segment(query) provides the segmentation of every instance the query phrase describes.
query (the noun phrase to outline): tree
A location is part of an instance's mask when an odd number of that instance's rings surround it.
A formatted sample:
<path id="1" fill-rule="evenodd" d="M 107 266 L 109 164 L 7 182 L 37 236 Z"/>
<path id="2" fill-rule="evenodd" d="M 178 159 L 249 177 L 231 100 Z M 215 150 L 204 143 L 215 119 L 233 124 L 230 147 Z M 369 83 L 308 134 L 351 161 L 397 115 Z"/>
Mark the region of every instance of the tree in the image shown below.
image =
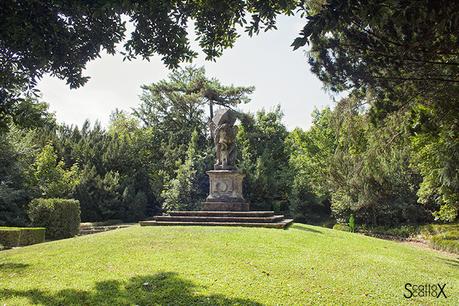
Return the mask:
<path id="1" fill-rule="evenodd" d="M 422 174 L 424 181 L 419 192 L 421 202 L 426 202 L 427 198 L 443 206 L 441 210 L 446 212 L 449 217 L 440 219 L 451 220 L 456 218 L 459 205 L 457 195 L 459 191 L 459 170 L 455 165 L 459 164 L 459 156 L 455 153 L 459 144 L 459 127 L 457 123 L 457 115 L 459 106 L 459 3 L 448 1 L 370 1 L 364 2 L 356 0 L 347 1 L 333 0 L 308 9 L 308 20 L 299 37 L 292 43 L 295 49 L 310 43 L 309 60 L 313 72 L 333 91 L 351 90 L 354 94 L 368 98 L 360 100 L 370 105 L 370 112 L 374 125 L 385 126 L 386 118 L 391 114 L 396 113 L 405 120 L 402 124 L 411 130 L 413 136 L 411 146 L 416 157 L 411 160 L 413 166 Z M 425 150 L 426 145 L 433 150 Z"/>
<path id="2" fill-rule="evenodd" d="M 418 192 L 419 202 L 425 205 L 433 204 L 440 205 L 440 209 L 434 213 L 435 219 L 450 222 L 454 221 L 459 213 L 459 172 L 458 168 L 459 162 L 459 128 L 456 122 L 453 126 L 431 122 L 429 126 L 423 127 L 424 131 L 416 131 L 411 137 L 411 143 L 413 151 L 411 163 L 414 168 L 418 169 L 423 177 L 423 179 Z M 421 117 L 423 113 L 427 112 L 431 113 L 431 109 L 419 106 L 418 113 L 418 117 Z M 430 127 L 430 130 L 424 130 Z"/>
<path id="3" fill-rule="evenodd" d="M 65 80 L 71 88 L 77 88 L 85 84 L 90 78 L 82 74 L 86 64 L 100 56 L 102 51 L 113 54 L 117 51 L 117 44 L 124 43 L 122 52 L 128 60 L 139 56 L 146 59 L 158 54 L 169 68 L 177 68 L 180 62 L 190 61 L 198 54 L 190 47 L 188 27 L 192 21 L 201 48 L 210 60 L 220 56 L 225 48 L 232 47 L 238 35 L 235 27 L 246 25 L 250 35 L 262 29 L 275 29 L 276 15 L 280 13 L 291 14 L 297 5 L 296 1 L 275 1 L 267 3 L 255 1 L 215 2 L 183 1 L 179 2 L 166 0 L 152 1 L 58 1 L 6 0 L 0 2 L 0 120 L 6 116 L 17 116 L 14 107 L 24 101 L 24 93 L 33 93 L 37 81 L 46 73 Z M 135 27 L 130 37 L 126 39 L 126 16 Z"/>
<path id="4" fill-rule="evenodd" d="M 148 126 L 159 126 L 161 129 L 166 127 L 173 133 L 180 133 L 180 130 L 186 123 L 189 127 L 187 136 L 183 142 L 188 143 L 190 135 L 189 131 L 198 130 L 203 130 L 206 122 L 203 117 L 205 109 L 209 105 L 210 118 L 213 116 L 212 107 L 215 104 L 226 107 L 234 107 L 242 103 L 246 103 L 250 101 L 249 95 L 254 91 L 254 87 L 225 86 L 215 79 L 206 77 L 204 67 L 196 68 L 191 66 L 176 70 L 169 75 L 167 80 L 162 80 L 156 83 L 142 86 L 143 92 L 141 99 L 142 103 L 135 111 L 136 116 L 140 119 Z M 178 134 L 177 138 L 181 138 L 184 134 Z M 168 123 L 168 127 L 163 125 Z"/>
<path id="5" fill-rule="evenodd" d="M 110 123 L 107 132 L 110 136 L 127 140 L 128 142 L 132 142 L 136 140 L 136 138 L 140 136 L 140 124 L 139 120 L 135 117 L 123 111 L 116 109 L 112 113 L 110 117 Z"/>
<path id="6" fill-rule="evenodd" d="M 198 133 L 194 130 L 187 152 L 187 156 L 184 162 L 179 165 L 176 171 L 176 177 L 167 182 L 164 189 L 160 195 L 164 198 L 163 209 L 167 211 L 176 210 L 193 210 L 199 208 L 200 202 L 203 198 L 198 185 L 198 173 L 203 171 L 202 156 L 199 156 L 198 147 L 197 148 Z"/>
<path id="7" fill-rule="evenodd" d="M 27 219 L 24 208 L 30 199 L 30 193 L 27 187 L 24 170 L 19 159 L 18 153 L 15 149 L 7 135 L 0 135 L 0 226 L 5 225 L 24 225 Z"/>
<path id="8" fill-rule="evenodd" d="M 297 220 L 309 222 L 321 221 L 331 214 L 338 222 L 347 223 L 352 214 L 358 224 L 381 225 L 395 225 L 405 223 L 421 223 L 431 220 L 429 212 L 437 208 L 429 202 L 424 207 L 416 204 L 421 177 L 416 168 L 412 167 L 413 151 L 410 145 L 410 129 L 403 124 L 406 120 L 397 114 L 388 115 L 384 126 L 376 126 L 372 123 L 370 110 L 362 105 L 358 97 L 354 96 L 340 100 L 333 111 L 327 108 L 313 113 L 313 123 L 309 130 L 304 131 L 297 129 L 290 133 L 286 143 L 290 146 L 290 165 L 292 169 L 292 188 L 289 198 L 293 215 Z"/>
<path id="9" fill-rule="evenodd" d="M 340 222 L 347 222 L 351 214 L 355 215 L 356 220 L 361 224 L 384 225 L 393 225 L 403 223 L 420 223 L 430 220 L 426 209 L 416 204 L 416 192 L 419 187 L 420 177 L 416 170 L 410 167 L 411 150 L 409 144 L 409 130 L 399 123 L 404 119 L 394 115 L 389 118 L 384 127 L 376 127 L 372 124 L 367 109 L 360 107 L 359 101 L 353 97 L 341 100 L 334 111 L 337 146 L 330 163 L 330 173 L 329 178 L 332 200 L 332 211 L 335 218 Z"/>
<path id="10" fill-rule="evenodd" d="M 38 186 L 43 196 L 49 198 L 64 198 L 69 197 L 74 188 L 79 182 L 79 169 L 77 164 L 75 164 L 68 170 L 64 169 L 64 165 L 63 161 L 59 161 L 52 145 L 48 143 L 42 150 L 35 160 L 34 167 L 35 171 L 34 176 Z"/>
<path id="11" fill-rule="evenodd" d="M 293 44 L 294 48 L 298 48 L 308 43 L 312 44 L 309 59 L 313 71 L 332 89 L 338 91 L 365 86 L 370 86 L 378 90 L 388 91 L 390 86 L 402 83 L 411 83 L 420 88 L 426 84 L 441 84 L 441 86 L 455 86 L 458 82 L 458 54 L 459 4 L 448 1 L 370 1 L 363 3 L 357 0 L 346 1 L 332 0 L 321 6 L 308 10 L 307 24 Z"/>
<path id="12" fill-rule="evenodd" d="M 135 190 L 132 185 L 128 185 L 124 190 L 122 196 L 123 207 L 125 207 L 125 216 L 123 216 L 123 219 L 131 222 L 141 220 L 146 217 L 146 212 L 147 208 L 148 200 L 144 192 L 142 191 L 135 192 Z"/>
<path id="13" fill-rule="evenodd" d="M 263 110 L 258 112 L 255 117 L 251 115 L 246 115 L 241 118 L 241 124 L 238 132 L 237 139 L 239 154 L 238 166 L 246 175 L 244 187 L 246 197 L 253 209 L 263 209 L 268 210 L 272 209 L 284 211 L 288 209 L 288 197 L 290 190 L 290 179 L 291 175 L 288 160 L 290 153 L 285 145 L 285 143 L 288 133 L 285 127 L 281 121 L 283 115 L 279 106 L 272 111 L 268 112 Z"/>
<path id="14" fill-rule="evenodd" d="M 215 79 L 206 78 L 204 68 L 188 67 L 176 70 L 169 75 L 168 79 L 143 87 L 140 106 L 134 110 L 134 115 L 142 121 L 145 126 L 151 130 L 149 143 L 155 148 L 151 152 L 151 160 L 158 161 L 156 165 L 152 165 L 151 172 L 155 173 L 154 181 L 158 191 L 162 190 L 163 185 L 175 177 L 178 166 L 177 162 L 184 161 L 193 131 L 198 132 L 197 152 L 206 156 L 207 162 L 211 163 L 210 156 L 213 145 L 208 135 L 206 111 L 212 104 L 234 107 L 241 103 L 245 103 L 250 100 L 248 95 L 254 91 L 253 87 L 226 86 L 221 84 Z"/>
<path id="15" fill-rule="evenodd" d="M 67 157 L 70 164 L 77 160 L 82 166 L 81 179 L 73 196 L 80 201 L 82 220 L 87 221 L 97 221 L 109 219 L 119 219 L 130 222 L 142 219 L 158 210 L 157 198 L 159 194 L 152 182 L 155 161 L 152 156 L 156 149 L 150 141 L 151 137 L 151 129 L 141 127 L 138 119 L 124 112 L 116 111 L 112 114 L 110 123 L 106 131 L 97 123 L 91 127 L 89 121 L 85 123 L 80 131 L 78 128 L 62 128 L 54 141 L 58 144 L 61 154 Z"/>
<path id="16" fill-rule="evenodd" d="M 48 112 L 48 104 L 41 102 L 36 97 L 26 96 L 18 101 L 2 100 L 1 93 L 2 90 L 0 86 L 0 133 L 3 133 L 13 126 L 19 126 L 28 129 L 38 127 L 42 127 L 54 123 L 54 116 Z"/>
<path id="17" fill-rule="evenodd" d="M 0 225 L 5 225 L 22 226 L 27 225 L 28 219 L 25 210 L 30 200 L 40 194 L 34 180 L 34 170 L 32 166 L 37 156 L 41 149 L 40 142 L 40 132 L 43 128 L 36 128 L 40 126 L 46 126 L 54 123 L 52 116 L 46 110 L 47 104 L 41 104 L 40 107 L 44 107 L 42 114 L 44 116 L 32 117 L 28 117 L 26 110 L 22 113 L 25 117 L 17 117 L 18 121 L 22 121 L 21 124 L 8 123 L 9 130 L 5 130 L 0 124 Z"/>
<path id="18" fill-rule="evenodd" d="M 326 108 L 321 111 L 315 109 L 312 115 L 313 119 L 311 128 L 307 132 L 297 128 L 290 133 L 286 142 L 290 149 L 290 153 L 289 164 L 292 169 L 292 189 L 289 200 L 291 204 L 290 208 L 296 220 L 303 221 L 313 222 L 317 219 L 330 216 L 331 192 L 331 187 L 329 182 L 331 167 L 331 162 L 337 146 L 337 140 L 333 113 L 330 108 Z"/>
<path id="19" fill-rule="evenodd" d="M 124 44 L 123 53 L 128 60 L 138 56 L 147 59 L 158 53 L 169 67 L 177 67 L 178 63 L 191 60 L 197 53 L 190 48 L 187 27 L 193 22 L 199 45 L 210 60 L 220 56 L 225 48 L 231 48 L 238 37 L 237 26 L 244 27 L 250 36 L 262 30 L 276 29 L 276 17 L 280 14 L 290 15 L 296 12 L 308 16 L 305 27 L 292 44 L 295 49 L 311 43 L 310 62 L 315 73 L 331 88 L 338 91 L 348 88 L 371 88 L 379 92 L 378 114 L 402 107 L 414 95 L 421 93 L 436 105 L 448 106 L 450 101 L 457 101 L 457 96 L 447 96 L 458 91 L 458 3 L 445 0 L 437 1 L 361 1 L 357 0 L 265 1 L 228 1 L 224 2 L 200 1 L 113 1 L 109 2 L 8 0 L 0 2 L 0 119 L 17 115 L 15 105 L 23 101 L 23 93 L 31 90 L 42 76 L 47 73 L 67 81 L 72 88 L 82 86 L 89 78 L 81 74 L 88 62 L 98 57 L 103 50 L 111 54 L 116 53 L 116 45 L 125 39 L 126 23 L 122 16 L 128 16 L 134 27 L 134 31 Z M 438 99 L 438 95 L 447 93 L 443 99 Z M 394 92 L 391 88 L 400 88 Z"/>

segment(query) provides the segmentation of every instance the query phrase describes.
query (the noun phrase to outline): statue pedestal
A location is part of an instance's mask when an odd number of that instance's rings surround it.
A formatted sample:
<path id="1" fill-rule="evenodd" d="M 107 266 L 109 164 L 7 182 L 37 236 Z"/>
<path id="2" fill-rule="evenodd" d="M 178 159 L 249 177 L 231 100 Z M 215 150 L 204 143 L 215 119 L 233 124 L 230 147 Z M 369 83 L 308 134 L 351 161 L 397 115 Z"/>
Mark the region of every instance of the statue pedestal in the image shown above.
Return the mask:
<path id="1" fill-rule="evenodd" d="M 210 190 L 209 195 L 203 205 L 203 211 L 249 211 L 249 204 L 245 200 L 242 193 L 242 185 L 244 174 L 237 170 L 211 170 L 207 171 L 210 181 Z"/>

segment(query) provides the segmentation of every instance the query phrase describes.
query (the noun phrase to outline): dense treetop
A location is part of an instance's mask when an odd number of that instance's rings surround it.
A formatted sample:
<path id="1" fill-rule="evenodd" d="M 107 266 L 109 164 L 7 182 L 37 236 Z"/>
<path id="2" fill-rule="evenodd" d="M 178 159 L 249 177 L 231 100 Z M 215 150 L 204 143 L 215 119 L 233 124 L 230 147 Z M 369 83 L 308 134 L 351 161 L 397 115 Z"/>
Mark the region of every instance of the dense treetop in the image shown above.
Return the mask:
<path id="1" fill-rule="evenodd" d="M 176 68 L 180 62 L 191 61 L 198 53 L 191 49 L 189 38 L 191 24 L 193 24 L 199 44 L 209 60 L 219 57 L 225 48 L 232 47 L 238 36 L 236 26 L 245 26 L 251 35 L 262 29 L 268 30 L 275 27 L 276 14 L 291 14 L 298 4 L 294 1 L 172 1 L 168 0 L 132 1 L 58 1 L 6 0 L 0 2 L 0 126 L 16 119 L 21 113 L 20 103 L 24 101 L 24 93 L 32 94 L 37 81 L 46 73 L 64 80 L 72 88 L 80 87 L 88 81 L 89 77 L 83 75 L 86 64 L 99 56 L 103 50 L 112 55 L 117 51 L 116 45 L 124 41 L 122 52 L 126 59 L 140 57 L 147 59 L 158 54 L 169 68 Z M 126 19 L 133 23 L 135 30 L 126 38 Z"/>
<path id="2" fill-rule="evenodd" d="M 310 44 L 309 60 L 313 71 L 330 88 L 337 91 L 348 89 L 372 89 L 378 93 L 378 100 L 375 104 L 377 115 L 398 109 L 415 95 L 420 94 L 441 105 L 453 98 L 445 89 L 458 86 L 458 58 L 459 2 L 445 0 L 397 1 L 321 0 L 299 1 L 166 1 L 57 1 L 5 0 L 0 3 L 0 123 L 16 117 L 22 112 L 18 104 L 27 90 L 32 90 L 37 80 L 47 73 L 67 81 L 72 89 L 81 86 L 89 80 L 82 72 L 88 62 L 100 56 L 102 49 L 111 54 L 117 52 L 116 45 L 124 41 L 122 52 L 128 60 L 139 56 L 146 59 L 158 54 L 169 68 L 175 68 L 181 62 L 193 60 L 197 53 L 191 49 L 189 35 L 193 24 L 199 45 L 210 61 L 220 56 L 225 48 L 232 47 L 238 36 L 237 27 L 242 27 L 251 35 L 276 28 L 276 17 L 281 14 L 291 15 L 295 13 L 305 16 L 305 26 L 292 45 L 295 49 Z M 134 25 L 134 31 L 126 38 L 126 18 Z"/>
<path id="3" fill-rule="evenodd" d="M 235 28 L 239 25 L 246 25 L 251 34 L 262 28 L 269 29 L 275 26 L 275 16 L 280 13 L 291 14 L 296 5 L 295 1 L 268 2 L 258 1 L 220 1 L 216 2 L 194 1 L 67 1 L 7 1 L 0 2 L 0 60 L 2 64 L 1 85 L 3 89 L 14 90 L 16 85 L 23 85 L 38 80 L 45 72 L 67 81 L 72 89 L 83 85 L 89 78 L 81 74 L 87 62 L 100 56 L 100 52 L 104 50 L 111 54 L 116 52 L 116 45 L 126 39 L 126 22 L 123 16 L 127 16 L 135 28 L 124 44 L 123 53 L 129 59 L 139 56 L 147 59 L 157 53 L 169 68 L 177 67 L 180 62 L 189 61 L 197 55 L 196 51 L 191 49 L 189 38 L 189 21 L 193 22 L 200 46 L 209 59 L 214 59 L 222 54 L 223 49 L 232 47 L 238 35 Z"/>

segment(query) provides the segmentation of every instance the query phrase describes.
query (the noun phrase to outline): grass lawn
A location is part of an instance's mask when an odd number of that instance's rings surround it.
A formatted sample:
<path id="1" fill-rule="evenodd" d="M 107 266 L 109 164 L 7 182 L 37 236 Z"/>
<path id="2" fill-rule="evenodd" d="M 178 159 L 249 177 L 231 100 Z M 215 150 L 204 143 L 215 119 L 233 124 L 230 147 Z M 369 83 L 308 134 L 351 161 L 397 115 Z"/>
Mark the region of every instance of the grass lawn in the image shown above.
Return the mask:
<path id="1" fill-rule="evenodd" d="M 318 227 L 294 224 L 289 230 L 224 227 L 134 227 L 92 235 L 46 243 L 0 252 L 0 305 L 156 305 L 160 304 L 179 305 L 201 304 L 210 305 L 228 304 L 251 305 L 361 304 L 392 305 L 407 303 L 419 305 L 440 304 L 459 305 L 459 261 L 457 257 L 394 242 Z M 402 295 L 409 293 L 404 289 L 407 282 L 414 284 L 429 284 L 446 283 L 445 292 L 448 299 L 428 297 L 407 299 Z"/>

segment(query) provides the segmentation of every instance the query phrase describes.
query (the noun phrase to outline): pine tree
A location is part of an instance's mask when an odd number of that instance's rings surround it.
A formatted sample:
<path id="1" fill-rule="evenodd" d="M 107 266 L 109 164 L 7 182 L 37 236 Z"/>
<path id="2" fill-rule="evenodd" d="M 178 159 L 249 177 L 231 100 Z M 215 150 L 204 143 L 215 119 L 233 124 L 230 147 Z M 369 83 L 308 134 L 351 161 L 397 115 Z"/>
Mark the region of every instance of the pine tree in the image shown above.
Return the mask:
<path id="1" fill-rule="evenodd" d="M 203 157 L 199 155 L 197 150 L 198 146 L 198 134 L 195 130 L 192 134 L 191 140 L 188 147 L 187 156 L 184 162 L 180 164 L 176 172 L 176 177 L 171 180 L 166 184 L 165 188 L 161 194 L 164 200 L 163 209 L 167 211 L 176 210 L 193 210 L 199 208 L 199 192 L 197 175 L 198 171 L 197 171 L 202 165 Z"/>
<path id="2" fill-rule="evenodd" d="M 77 164 L 72 165 L 71 169 L 64 169 L 64 162 L 58 158 L 53 146 L 51 144 L 47 144 L 38 155 L 34 164 L 34 170 L 35 168 L 34 176 L 37 183 L 43 196 L 48 198 L 59 197 L 69 197 L 75 187 L 79 182 L 79 169 Z"/>

